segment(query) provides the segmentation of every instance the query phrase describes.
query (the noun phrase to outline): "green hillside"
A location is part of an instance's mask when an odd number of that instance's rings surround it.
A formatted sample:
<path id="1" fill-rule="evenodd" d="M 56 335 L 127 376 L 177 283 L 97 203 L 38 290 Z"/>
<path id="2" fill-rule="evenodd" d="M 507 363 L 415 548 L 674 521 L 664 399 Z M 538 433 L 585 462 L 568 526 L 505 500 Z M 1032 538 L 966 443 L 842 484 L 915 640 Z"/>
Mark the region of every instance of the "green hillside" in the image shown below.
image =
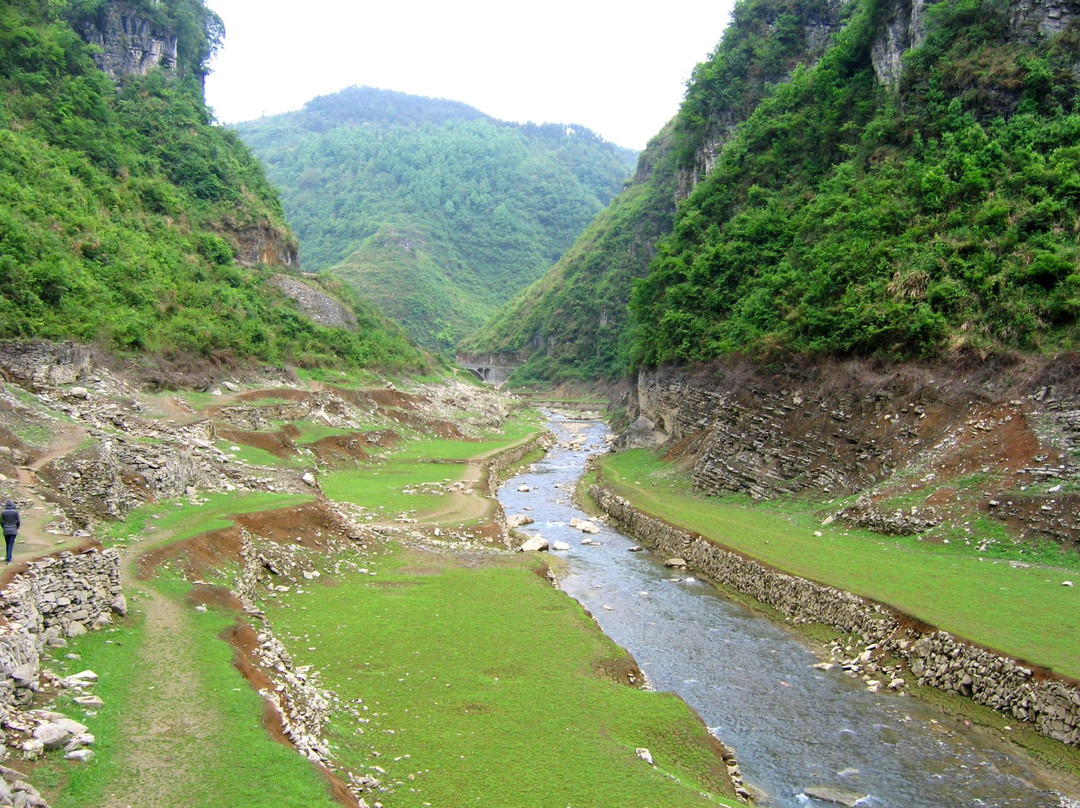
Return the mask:
<path id="1" fill-rule="evenodd" d="M 646 275 L 657 239 L 671 228 L 675 210 L 675 165 L 670 127 L 652 140 L 641 157 L 634 180 L 589 226 L 552 269 L 498 311 L 482 329 L 463 343 L 463 351 L 478 353 L 508 353 L 527 356 L 526 365 L 514 374 L 519 382 L 535 380 L 589 380 L 619 376 L 628 365 L 630 345 L 628 301 L 634 279 Z"/>
<path id="2" fill-rule="evenodd" d="M 634 209 L 636 194 L 627 192 L 597 219 L 560 266 L 536 286 L 537 296 L 496 320 L 472 345 L 476 350 L 526 350 L 534 353 L 518 377 L 617 376 L 632 366 L 603 345 L 631 344 L 631 362 L 695 361 L 739 352 L 772 359 L 791 355 L 925 357 L 952 353 L 1075 349 L 1080 283 L 1077 213 L 1080 166 L 1075 65 L 1080 61 L 1078 23 L 1045 7 L 987 0 L 946 0 L 925 8 L 914 23 L 910 6 L 886 2 L 792 4 L 782 0 L 744 0 L 712 57 L 695 68 L 683 106 L 673 122 L 664 181 L 686 197 L 633 294 L 633 334 L 622 318 L 615 336 L 594 325 L 567 345 L 550 325 L 571 287 L 581 310 L 612 309 L 610 289 L 628 289 L 642 266 L 605 246 L 651 228 Z"/>
<path id="3" fill-rule="evenodd" d="M 269 178 L 281 189 L 284 207 L 298 240 L 305 269 L 331 271 L 404 325 L 407 331 L 425 345 L 447 352 L 502 304 L 552 265 L 588 223 L 620 189 L 632 169 L 633 153 L 605 142 L 585 128 L 560 125 L 518 125 L 497 121 L 464 104 L 366 88 L 354 88 L 316 99 L 299 111 L 241 124 L 237 131 L 266 165 Z"/>
<path id="4" fill-rule="evenodd" d="M 991 0 L 951 0 L 926 8 L 927 39 L 904 54 L 904 71 L 895 90 L 877 81 L 871 55 L 890 10 L 883 4 L 861 2 L 822 59 L 776 87 L 723 148 L 711 173 L 682 207 L 672 235 L 663 240 L 650 277 L 637 288 L 632 305 L 640 323 L 638 357 L 643 362 L 706 359 L 737 351 L 769 356 L 797 353 L 918 357 L 958 351 L 1075 349 L 1080 285 L 1077 215 L 1080 210 L 1080 115 L 1076 114 L 1080 33 L 1073 22 L 1059 35 L 1040 34 L 1042 9 L 1027 10 Z"/>
<path id="5" fill-rule="evenodd" d="M 280 204 L 261 167 L 235 134 L 213 124 L 201 94 L 206 62 L 220 44 L 221 22 L 200 0 L 108 2 L 104 0 L 12 0 L 0 7 L 0 281 L 5 305 L 0 337 L 66 338 L 102 344 L 113 350 L 210 357 L 254 357 L 270 361 L 356 363 L 419 367 L 425 360 L 395 328 L 370 308 L 360 308 L 358 331 L 317 326 L 266 281 L 295 261 L 296 245 L 284 222 Z M 177 64 L 122 76 L 118 84 L 93 61 L 102 49 L 86 44 L 80 32 L 108 30 L 112 20 L 124 14 L 151 20 L 154 30 L 177 37 Z"/>
<path id="6" fill-rule="evenodd" d="M 617 379 L 629 371 L 633 337 L 628 306 L 634 282 L 647 275 L 660 237 L 672 231 L 677 201 L 707 169 L 707 158 L 793 65 L 818 58 L 826 43 L 821 32 L 839 25 L 841 8 L 824 3 L 794 5 L 787 0 L 758 0 L 736 6 L 731 24 L 710 60 L 695 67 L 687 99 L 679 113 L 649 144 L 631 184 L 593 222 L 555 268 L 490 321 L 465 347 L 477 353 L 512 352 L 527 357 L 526 365 L 514 375 L 515 381 Z"/>

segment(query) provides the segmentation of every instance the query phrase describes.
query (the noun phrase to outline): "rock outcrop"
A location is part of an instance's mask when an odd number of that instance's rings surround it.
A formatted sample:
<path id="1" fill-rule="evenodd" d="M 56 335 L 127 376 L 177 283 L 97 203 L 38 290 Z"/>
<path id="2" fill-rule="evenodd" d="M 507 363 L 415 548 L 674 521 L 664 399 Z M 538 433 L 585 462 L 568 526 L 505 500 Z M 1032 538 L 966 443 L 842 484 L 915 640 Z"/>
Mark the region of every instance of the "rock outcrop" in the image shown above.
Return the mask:
<path id="1" fill-rule="evenodd" d="M 1080 447 L 1080 390 L 1076 390 L 1074 360 L 1031 360 L 1000 368 L 826 362 L 775 371 L 736 360 L 703 368 L 643 368 L 627 411 L 633 425 L 616 447 L 663 445 L 691 463 L 694 486 L 703 493 L 740 492 L 761 500 L 799 492 L 816 492 L 826 508 L 829 499 L 859 495 L 858 500 L 832 514 L 852 525 L 890 534 L 925 533 L 939 524 L 984 515 L 1005 522 L 1019 537 L 1040 536 L 1071 546 L 1080 542 L 1080 497 L 1061 486 L 1080 472 L 1073 458 Z"/>
<path id="2" fill-rule="evenodd" d="M 99 68 L 114 80 L 121 81 L 130 76 L 144 75 L 157 66 L 169 71 L 176 70 L 178 59 L 178 38 L 175 31 L 154 22 L 146 12 L 134 4 L 117 0 L 103 4 L 97 15 L 83 24 L 80 33 L 84 40 L 100 49 L 94 58 Z"/>

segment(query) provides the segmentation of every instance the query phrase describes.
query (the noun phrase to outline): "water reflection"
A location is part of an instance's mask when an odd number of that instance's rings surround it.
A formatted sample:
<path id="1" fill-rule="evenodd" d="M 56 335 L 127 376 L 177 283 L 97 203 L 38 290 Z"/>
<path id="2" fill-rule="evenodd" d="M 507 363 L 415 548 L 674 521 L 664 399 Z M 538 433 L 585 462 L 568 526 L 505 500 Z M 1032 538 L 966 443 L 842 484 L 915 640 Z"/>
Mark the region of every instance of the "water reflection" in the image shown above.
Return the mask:
<path id="1" fill-rule="evenodd" d="M 986 745 L 987 740 L 913 699 L 890 693 L 871 693 L 838 670 L 824 671 L 812 667 L 818 660 L 798 637 L 747 609 L 720 597 L 713 588 L 685 573 L 675 576 L 652 554 L 628 552 L 635 542 L 606 525 L 594 536 L 569 527 L 570 520 L 587 518 L 569 500 L 588 453 L 604 450 L 607 430 L 603 424 L 553 417 L 551 426 L 561 443 L 526 473 L 504 485 L 498 496 L 508 514 L 527 513 L 537 521 L 521 531 L 568 544 L 571 549 L 554 553 L 566 560 L 559 585 L 591 611 L 605 632 L 633 654 L 655 688 L 674 691 L 694 707 L 717 736 L 736 750 L 746 781 L 766 795 L 761 804 L 779 807 L 827 805 L 806 795 L 806 790 L 824 786 L 865 798 L 858 804 L 878 808 L 956 808 L 979 805 L 1000 808 L 1058 808 L 1061 798 L 1036 786 L 1038 776 L 1022 762 Z M 583 539 L 597 539 L 597 545 L 582 544 Z"/>

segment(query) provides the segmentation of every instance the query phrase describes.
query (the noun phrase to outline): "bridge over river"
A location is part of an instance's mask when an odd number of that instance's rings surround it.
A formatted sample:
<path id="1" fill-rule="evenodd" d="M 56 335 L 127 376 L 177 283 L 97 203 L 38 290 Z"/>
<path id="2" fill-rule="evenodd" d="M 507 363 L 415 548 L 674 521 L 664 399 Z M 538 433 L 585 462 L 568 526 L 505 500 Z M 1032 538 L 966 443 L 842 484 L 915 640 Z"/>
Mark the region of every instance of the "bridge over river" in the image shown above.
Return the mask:
<path id="1" fill-rule="evenodd" d="M 458 363 L 461 367 L 471 371 L 481 380 L 497 387 L 501 386 L 513 371 L 525 363 L 515 354 L 458 354 L 456 358 Z"/>

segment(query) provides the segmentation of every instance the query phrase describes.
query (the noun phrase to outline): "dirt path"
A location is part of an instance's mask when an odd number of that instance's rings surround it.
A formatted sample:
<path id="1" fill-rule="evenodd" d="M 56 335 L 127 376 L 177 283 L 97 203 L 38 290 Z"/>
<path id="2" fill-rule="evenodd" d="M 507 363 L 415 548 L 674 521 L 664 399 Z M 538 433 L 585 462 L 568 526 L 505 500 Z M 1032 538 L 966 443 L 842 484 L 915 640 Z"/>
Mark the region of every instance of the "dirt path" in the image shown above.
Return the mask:
<path id="1" fill-rule="evenodd" d="M 81 445 L 87 430 L 73 424 L 63 424 L 53 435 L 46 449 L 30 463 L 17 469 L 17 480 L 12 491 L 9 495 L 20 504 L 21 527 L 16 542 L 13 555 L 13 561 L 26 560 L 43 554 L 76 546 L 85 540 L 77 537 L 59 537 L 45 532 L 44 528 L 53 518 L 53 512 L 50 506 L 42 500 L 37 492 L 37 472 L 51 462 L 76 450 Z M 26 502 L 34 503 L 27 508 Z"/>
<path id="2" fill-rule="evenodd" d="M 102 808 L 175 808 L 179 806 L 201 804 L 188 787 L 199 782 L 203 773 L 221 765 L 216 740 L 223 722 L 213 699 L 190 662 L 201 654 L 189 612 L 150 587 L 141 587 L 138 604 L 145 616 L 145 640 L 139 650 L 136 676 L 131 686 L 128 708 L 122 717 L 119 736 L 125 739 L 115 777 L 109 783 Z"/>

